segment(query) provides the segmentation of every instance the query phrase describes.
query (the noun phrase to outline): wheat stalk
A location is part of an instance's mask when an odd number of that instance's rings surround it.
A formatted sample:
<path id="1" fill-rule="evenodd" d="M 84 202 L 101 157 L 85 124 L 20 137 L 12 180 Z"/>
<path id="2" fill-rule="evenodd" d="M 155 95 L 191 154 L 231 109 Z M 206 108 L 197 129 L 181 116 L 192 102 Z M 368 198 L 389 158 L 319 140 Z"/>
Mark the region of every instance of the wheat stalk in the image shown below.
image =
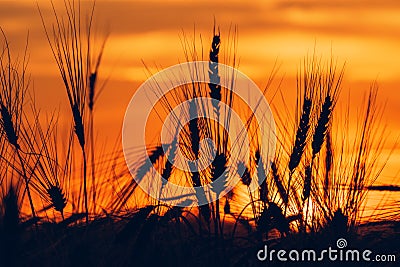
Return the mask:
<path id="1" fill-rule="evenodd" d="M 262 202 L 264 205 L 269 202 L 268 193 L 268 188 L 267 181 L 264 164 L 259 150 L 258 148 L 255 152 L 255 156 L 254 156 L 257 173 L 259 188 L 259 197 Z"/>
<path id="2" fill-rule="evenodd" d="M 100 90 L 97 90 L 97 82 L 99 70 L 107 38 L 106 36 L 103 41 L 102 45 L 100 49 L 93 59 L 94 63 L 93 64 L 89 64 L 88 71 L 90 73 L 88 79 L 89 86 L 88 91 L 88 101 L 89 115 L 88 124 L 90 144 L 90 154 L 91 168 L 92 190 L 92 199 L 94 211 L 95 212 L 97 192 L 96 187 L 97 187 L 96 180 L 95 150 L 94 129 L 94 107 L 95 101 L 99 96 L 101 92 L 104 87 L 100 88 Z M 91 52 L 89 49 L 88 54 L 88 58 L 91 58 Z"/>
<path id="3" fill-rule="evenodd" d="M 290 193 L 291 183 L 292 178 L 294 171 L 300 163 L 307 141 L 308 134 L 310 130 L 311 122 L 311 118 L 313 103 L 313 98 L 315 95 L 315 88 L 317 84 L 318 80 L 319 72 L 319 65 L 316 63 L 314 57 L 311 62 L 304 62 L 304 72 L 302 77 L 300 76 L 297 77 L 297 89 L 299 93 L 303 86 L 303 101 L 300 118 L 295 137 L 295 141 L 290 155 L 288 167 L 289 167 L 289 172 L 288 185 L 286 194 L 288 197 L 285 203 L 285 209 L 284 214 L 286 215 Z M 301 80 L 303 81 L 303 85 L 301 85 Z"/>
<path id="4" fill-rule="evenodd" d="M 12 121 L 10 113 L 3 103 L 0 103 L 0 109 L 3 128 L 7 138 L 8 142 L 12 145 L 17 149 L 21 148 L 20 147 L 18 143 L 18 137 L 15 130 L 14 125 Z"/>
<path id="5" fill-rule="evenodd" d="M 325 94 L 324 100 L 318 116 L 317 124 L 314 130 L 313 138 L 312 143 L 312 154 L 313 158 L 319 153 L 325 140 L 328 128 L 330 123 L 333 110 L 337 100 L 338 95 L 340 91 L 341 84 L 343 77 L 344 65 L 342 68 L 337 77 L 336 76 L 336 68 L 331 61 L 331 65 L 329 67 L 325 78 L 322 82 L 322 88 Z"/>
<path id="6" fill-rule="evenodd" d="M 328 131 L 325 144 L 326 148 L 325 161 L 325 170 L 324 189 L 325 196 L 330 202 L 330 197 L 329 192 L 330 194 L 331 179 L 331 175 L 333 167 L 333 150 L 331 133 L 328 129 Z"/>
<path id="7" fill-rule="evenodd" d="M 90 66 L 91 58 L 90 54 L 91 46 L 91 32 L 95 5 L 93 4 L 88 18 L 88 22 L 85 35 L 81 19 L 81 3 L 76 4 L 75 1 L 65 0 L 64 5 L 67 16 L 66 19 L 58 15 L 52 2 L 52 7 L 56 23 L 52 27 L 51 38 L 46 26 L 43 16 L 39 7 L 39 11 L 48 42 L 50 46 L 64 84 L 72 113 L 75 133 L 82 151 L 83 165 L 83 187 L 84 201 L 86 216 L 86 221 L 88 224 L 89 218 L 88 198 L 87 185 L 87 159 L 85 145 L 84 115 L 87 92 L 91 84 L 94 90 L 97 73 L 94 74 L 90 72 Z M 99 64 L 101 57 L 98 57 Z"/>
<path id="8" fill-rule="evenodd" d="M 327 95 L 322 106 L 321 110 L 315 130 L 313 137 L 312 146 L 312 154 L 314 158 L 318 153 L 319 153 L 321 149 L 327 133 L 327 129 L 328 129 L 331 116 L 333 107 L 333 100 L 330 95 Z"/>
<path id="9" fill-rule="evenodd" d="M 25 163 L 21 153 L 21 148 L 19 142 L 19 135 L 21 124 L 25 94 L 29 85 L 26 75 L 27 61 L 26 57 L 27 51 L 27 43 L 26 46 L 22 63 L 18 59 L 13 61 L 9 44 L 6 36 L 2 28 L 0 28 L 4 41 L 4 46 L 0 55 L 0 123 L 8 141 L 12 145 L 17 156 L 22 170 L 22 177 L 24 181 L 33 218 L 36 218 L 35 210 L 29 184 L 29 180 L 26 172 Z"/>
<path id="10" fill-rule="evenodd" d="M 177 135 L 171 143 L 170 148 L 169 146 L 168 156 L 165 163 L 161 176 L 161 181 L 160 198 L 163 189 L 168 181 L 172 173 L 174 165 L 176 155 L 177 147 L 178 149 L 177 142 Z"/>
<path id="11" fill-rule="evenodd" d="M 225 154 L 221 153 L 222 154 L 217 154 L 211 164 L 210 171 L 211 175 L 211 179 L 214 183 L 211 189 L 216 193 L 217 197 L 218 197 L 221 192 L 226 188 L 227 176 L 227 159 Z"/>
<path id="12" fill-rule="evenodd" d="M 57 212 L 58 210 L 63 218 L 63 211 L 67 202 L 67 198 L 64 191 L 66 179 L 70 179 L 71 173 L 71 165 L 73 134 L 71 130 L 66 145 L 63 149 L 59 149 L 59 142 L 57 130 L 58 120 L 53 114 L 46 123 L 45 129 L 40 120 L 40 113 L 36 110 L 35 103 L 32 103 L 32 112 L 34 119 L 29 120 L 29 123 L 25 123 L 21 131 L 21 139 L 32 157 L 30 161 L 28 159 L 26 163 L 32 186 L 38 194 L 53 206 Z M 66 151 L 62 158 L 59 157 L 64 149 Z"/>
<path id="13" fill-rule="evenodd" d="M 290 156 L 289 163 L 289 171 L 293 172 L 294 170 L 299 164 L 305 148 L 310 127 L 313 102 L 315 95 L 316 88 L 318 84 L 320 75 L 319 64 L 315 60 L 315 58 L 312 58 L 311 61 L 305 61 L 304 64 L 303 75 L 297 75 L 297 85 L 298 95 L 303 89 L 303 102 L 301 112 L 295 137 L 295 142 Z"/>
<path id="14" fill-rule="evenodd" d="M 191 149 L 189 155 L 191 155 L 194 160 L 198 159 L 199 153 L 199 149 L 201 129 L 200 123 L 197 115 L 198 113 L 196 99 L 191 99 L 189 106 L 189 110 L 190 116 L 195 119 L 190 120 L 189 125 L 189 141 L 191 145 Z M 206 203 L 206 197 L 201 181 L 200 177 L 200 173 L 196 171 L 191 171 L 189 175 L 191 179 L 192 185 L 195 189 L 197 199 L 199 203 Z M 200 212 L 204 219 L 209 223 L 210 219 L 210 208 L 208 204 L 203 205 L 199 206 Z M 189 162 L 190 166 L 189 166 L 191 170 L 196 169 L 195 163 Z M 193 95 L 196 95 L 195 89 L 193 89 Z"/>
<path id="15" fill-rule="evenodd" d="M 246 186 L 250 197 L 250 201 L 254 217 L 256 214 L 256 209 L 254 203 L 253 194 L 249 187 L 251 183 L 252 179 L 249 168 L 248 168 L 244 162 L 239 161 L 237 167 L 237 171 L 238 173 L 241 178 L 242 183 Z"/>
<path id="16" fill-rule="evenodd" d="M 220 45 L 221 41 L 220 36 L 220 32 L 216 33 L 214 24 L 213 37 L 211 48 L 209 54 L 209 78 L 210 82 L 208 84 L 210 91 L 209 93 L 211 98 L 215 100 L 212 102 L 213 110 L 217 118 L 217 120 L 219 123 L 220 113 L 221 89 L 220 82 L 220 77 L 218 72 L 219 54 Z M 227 159 L 227 155 L 221 151 L 221 133 L 219 124 L 215 122 L 214 133 L 216 138 L 217 154 L 211 165 L 211 180 L 214 182 L 217 178 L 222 179 L 222 183 L 212 187 L 211 189 L 215 192 L 217 196 L 216 205 L 216 225 L 220 225 L 219 202 L 219 195 L 223 190 L 226 186 L 226 181 L 227 177 L 226 170 Z M 221 230 L 221 236 L 222 234 L 222 228 Z"/>
<path id="17" fill-rule="evenodd" d="M 213 110 L 216 115 L 218 122 L 220 115 L 220 106 L 219 102 L 221 101 L 221 89 L 219 71 L 218 67 L 219 61 L 219 52 L 221 40 L 219 30 L 217 34 L 215 31 L 215 25 L 214 27 L 214 33 L 210 51 L 209 54 L 209 69 L 208 73 L 210 82 L 208 84 L 210 91 L 209 93 L 211 98 L 216 100 L 212 102 Z M 217 132 L 217 138 L 219 137 L 219 132 Z M 217 145 L 219 146 L 219 142 L 217 139 Z"/>
<path id="18" fill-rule="evenodd" d="M 303 102 L 302 111 L 298 127 L 296 132 L 295 143 L 293 147 L 289 162 L 289 172 L 293 172 L 294 170 L 299 164 L 305 148 L 308 134 L 310 127 L 310 118 L 312 107 L 312 101 L 310 97 L 305 96 Z"/>
<path id="19" fill-rule="evenodd" d="M 219 226 L 221 235 L 223 234 L 222 231 L 222 226 L 220 222 L 220 209 L 219 196 L 224 189 L 225 191 L 227 180 L 227 158 L 225 154 L 223 153 L 218 153 L 211 164 L 210 170 L 211 176 L 211 180 L 213 183 L 210 189 L 216 193 L 216 226 Z"/>
<path id="20" fill-rule="evenodd" d="M 251 177 L 250 172 L 248 168 L 245 164 L 244 162 L 240 161 L 238 162 L 237 171 L 240 177 L 243 184 L 248 187 L 250 186 L 252 178 L 251 180 Z"/>
<path id="21" fill-rule="evenodd" d="M 303 201 L 307 200 L 310 196 L 311 189 L 312 183 L 312 167 L 311 165 L 307 165 L 305 168 L 304 179 L 303 194 L 303 198 L 302 196 Z"/>
<path id="22" fill-rule="evenodd" d="M 277 187 L 278 191 L 279 194 L 284 204 L 288 202 L 288 197 L 287 192 L 283 184 L 283 182 L 280 175 L 278 171 L 276 160 L 271 163 L 271 171 L 274 182 Z"/>
<path id="23" fill-rule="evenodd" d="M 51 199 L 52 205 L 55 209 L 56 211 L 60 212 L 64 220 L 64 218 L 63 211 L 66 206 L 67 202 L 65 195 L 62 190 L 59 186 L 51 186 L 47 191 L 48 194 Z"/>
<path id="24" fill-rule="evenodd" d="M 311 192 L 313 176 L 312 175 L 315 158 L 320 151 L 325 141 L 328 130 L 331 123 L 332 115 L 340 90 L 341 84 L 343 77 L 344 65 L 337 76 L 336 68 L 331 60 L 325 75 L 321 74 L 319 78 L 321 90 L 322 92 L 323 102 L 317 115 L 317 120 L 312 139 L 311 147 L 312 153 L 311 163 L 305 167 L 305 176 L 303 192 L 303 203 L 307 200 L 309 201 L 310 192 Z M 307 228 L 308 210 L 310 205 L 307 205 L 306 214 L 306 226 Z M 316 175 L 318 175 L 317 171 Z M 314 216 L 313 212 L 312 216 Z"/>

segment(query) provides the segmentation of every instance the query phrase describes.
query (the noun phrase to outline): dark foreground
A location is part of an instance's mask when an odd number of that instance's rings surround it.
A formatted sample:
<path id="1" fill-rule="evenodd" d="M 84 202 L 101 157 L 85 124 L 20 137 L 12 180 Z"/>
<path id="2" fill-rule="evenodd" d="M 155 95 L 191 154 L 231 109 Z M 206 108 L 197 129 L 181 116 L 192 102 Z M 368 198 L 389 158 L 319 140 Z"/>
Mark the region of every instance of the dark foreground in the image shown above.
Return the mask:
<path id="1" fill-rule="evenodd" d="M 101 218 L 93 220 L 88 226 L 84 224 L 42 224 L 27 227 L 21 226 L 17 229 L 2 232 L 1 241 L 1 257 L 0 266 L 192 266 L 316 266 L 399 266 L 400 256 L 400 222 L 382 222 L 360 226 L 356 232 L 340 237 L 332 233 L 304 234 L 291 234 L 281 237 L 267 239 L 255 231 L 241 235 L 244 229 L 238 231 L 234 238 L 229 233 L 222 238 L 205 231 L 200 232 L 188 222 L 170 220 L 168 221 L 156 216 L 150 217 L 144 223 L 140 223 L 136 215 L 128 218 Z M 368 261 L 362 258 L 364 250 L 370 250 L 367 256 Z M 316 261 L 313 260 L 311 249 L 316 252 Z M 360 260 L 356 260 L 354 249 L 358 251 Z M 338 243 L 340 238 L 347 244 Z M 328 254 L 329 246 L 331 250 L 331 259 Z M 278 259 L 279 252 L 281 257 L 285 262 Z M 327 250 L 321 257 L 322 250 Z M 386 262 L 376 262 L 380 259 Z M 336 256 L 336 260 L 330 260 Z"/>

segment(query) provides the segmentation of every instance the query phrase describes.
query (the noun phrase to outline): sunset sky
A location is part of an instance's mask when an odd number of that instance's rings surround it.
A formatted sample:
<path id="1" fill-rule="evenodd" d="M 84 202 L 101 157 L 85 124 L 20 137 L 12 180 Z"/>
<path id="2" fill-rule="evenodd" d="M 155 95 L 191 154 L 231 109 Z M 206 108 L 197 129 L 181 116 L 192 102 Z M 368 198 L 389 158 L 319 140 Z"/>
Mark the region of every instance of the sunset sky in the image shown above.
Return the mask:
<path id="1" fill-rule="evenodd" d="M 99 37 L 108 32 L 109 37 L 105 51 L 104 61 L 100 71 L 100 79 L 109 79 L 97 105 L 96 114 L 96 124 L 99 134 L 108 140 L 114 140 L 120 129 L 126 107 L 131 97 L 137 88 L 147 77 L 142 60 L 150 67 L 167 67 L 184 60 L 181 43 L 182 32 L 191 38 L 195 34 L 196 38 L 202 35 L 206 54 L 212 37 L 214 17 L 221 29 L 222 47 L 227 37 L 230 25 L 236 25 L 239 31 L 237 55 L 240 59 L 239 69 L 255 81 L 260 87 L 264 87 L 276 61 L 279 67 L 278 78 L 284 78 L 280 90 L 292 99 L 295 91 L 295 77 L 302 59 L 314 51 L 328 60 L 332 51 L 339 63 L 347 62 L 343 88 L 352 92 L 351 104 L 356 106 L 360 103 L 362 94 L 366 92 L 375 79 L 380 87 L 380 102 L 387 102 L 384 118 L 389 136 L 388 149 L 393 145 L 400 129 L 400 67 L 400 2 L 396 0 L 349 0 L 240 1 L 163 1 L 159 0 L 143 1 L 126 1 L 96 0 L 96 32 Z M 44 111 L 51 111 L 61 106 L 60 111 L 66 110 L 67 103 L 64 89 L 44 33 L 37 7 L 38 4 L 46 20 L 51 21 L 50 2 L 46 0 L 34 1 L 30 0 L 8 1 L 0 0 L 0 25 L 5 32 L 15 53 L 22 52 L 29 31 L 29 68 L 38 104 Z M 383 177 L 385 181 L 390 182 L 396 177 L 400 160 L 400 151 L 396 150 Z M 62 8 L 62 0 L 54 0 L 56 7 Z"/>

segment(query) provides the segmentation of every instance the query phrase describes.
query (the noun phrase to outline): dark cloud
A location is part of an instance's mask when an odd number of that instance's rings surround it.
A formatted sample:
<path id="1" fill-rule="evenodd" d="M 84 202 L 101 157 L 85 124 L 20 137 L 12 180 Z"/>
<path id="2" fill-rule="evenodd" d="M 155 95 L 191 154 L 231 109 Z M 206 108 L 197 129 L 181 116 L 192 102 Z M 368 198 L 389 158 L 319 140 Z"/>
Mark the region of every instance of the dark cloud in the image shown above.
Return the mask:
<path id="1" fill-rule="evenodd" d="M 217 2 L 193 3 L 189 1 L 185 2 L 176 2 L 162 1 L 158 2 L 132 1 L 96 1 L 96 25 L 97 31 L 103 31 L 110 32 L 112 36 L 125 35 L 134 35 L 155 32 L 174 32 L 178 34 L 182 29 L 192 32 L 194 28 L 198 32 L 211 32 L 215 17 L 219 25 L 224 25 L 227 29 L 231 24 L 250 29 L 256 29 L 263 25 L 265 26 L 265 21 L 256 5 L 243 2 L 234 2 L 230 3 L 222 2 Z M 6 29 L 9 39 L 18 40 L 25 38 L 28 30 L 33 41 L 45 40 L 44 32 L 37 5 L 33 2 L 8 2 L 0 2 L 0 26 L 12 24 L 21 25 L 12 29 Z M 49 2 L 44 1 L 40 1 L 39 6 L 47 25 L 54 21 L 54 16 Z M 268 27 L 280 27 L 281 23 L 269 19 Z M 62 12 L 64 7 L 61 1 L 54 1 L 56 9 Z M 91 2 L 84 1 L 82 10 L 90 10 Z"/>
<path id="2" fill-rule="evenodd" d="M 179 3 L 175 2 L 171 3 L 167 1 L 153 2 L 138 2 L 114 1 L 112 2 L 99 2 L 97 5 L 97 13 L 99 19 L 111 24 L 112 32 L 117 34 L 136 33 L 141 33 L 155 31 L 176 31 L 185 28 L 191 28 L 195 27 L 201 29 L 207 25 L 207 30 L 211 30 L 213 24 L 214 16 L 219 23 L 241 23 L 247 20 L 261 23 L 258 19 L 258 10 L 256 6 L 245 2 L 233 2 L 235 3 L 217 2 L 193 3 L 189 1 Z"/>
<path id="3" fill-rule="evenodd" d="M 195 27 L 198 32 L 211 32 L 215 17 L 218 24 L 227 29 L 231 24 L 238 25 L 240 32 L 247 33 L 267 34 L 279 31 L 296 31 L 315 34 L 329 34 L 373 36 L 377 38 L 398 38 L 399 34 L 396 25 L 381 25 L 379 20 L 366 22 L 357 12 L 361 9 L 372 12 L 376 9 L 400 10 L 400 1 L 376 1 L 316 0 L 303 0 L 270 2 L 242 1 L 225 2 L 219 1 L 193 2 L 189 1 L 183 2 L 157 1 L 98 1 L 96 3 L 96 23 L 98 30 L 108 31 L 113 35 L 131 35 L 158 32 L 172 32 L 179 33 L 181 29 L 192 32 Z M 16 2 L 1 2 L 0 15 L 0 26 L 11 21 L 25 25 L 10 33 L 17 39 L 26 36 L 27 28 L 31 33 L 31 38 L 44 39 L 43 29 L 38 11 L 35 2 Z M 39 5 L 46 21 L 50 22 L 54 18 L 48 1 L 41 1 Z M 310 24 L 306 18 L 319 14 L 324 18 L 322 21 Z M 290 17 L 290 12 L 294 9 L 302 13 L 304 19 L 294 19 Z M 62 10 L 63 6 L 62 1 L 55 1 L 56 8 Z M 90 3 L 86 1 L 83 6 L 88 10 Z"/>

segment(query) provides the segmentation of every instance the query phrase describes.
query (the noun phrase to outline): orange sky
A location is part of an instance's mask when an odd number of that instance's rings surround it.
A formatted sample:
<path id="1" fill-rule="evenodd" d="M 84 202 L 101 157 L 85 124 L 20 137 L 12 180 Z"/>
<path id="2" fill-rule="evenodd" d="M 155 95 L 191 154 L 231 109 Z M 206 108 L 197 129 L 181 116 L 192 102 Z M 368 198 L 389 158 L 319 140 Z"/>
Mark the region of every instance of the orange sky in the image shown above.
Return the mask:
<path id="1" fill-rule="evenodd" d="M 120 129 L 126 106 L 136 89 L 146 78 L 142 60 L 149 66 L 167 67 L 184 60 L 180 38 L 183 32 L 192 37 L 195 28 L 197 38 L 201 33 L 207 51 L 211 39 L 214 16 L 221 28 L 222 42 L 226 40 L 230 24 L 237 25 L 239 29 L 238 45 L 239 69 L 248 75 L 261 87 L 265 85 L 269 74 L 276 60 L 281 68 L 277 77 L 283 77 L 282 91 L 292 98 L 295 90 L 294 78 L 302 59 L 316 48 L 316 54 L 329 58 L 331 50 L 340 63 L 346 61 L 344 88 L 352 91 L 352 106 L 360 103 L 360 95 L 368 89 L 370 83 L 376 79 L 380 86 L 380 102 L 388 101 L 384 118 L 388 126 L 389 143 L 393 143 L 400 128 L 400 95 L 399 91 L 400 79 L 400 52 L 400 2 L 395 0 L 378 1 L 366 0 L 349 1 L 345 0 L 251 1 L 166 1 L 159 0 L 145 1 L 127 1 L 97 0 L 96 11 L 96 29 L 98 33 L 110 32 L 100 76 L 110 79 L 98 103 L 96 112 L 97 128 L 102 142 L 107 139 L 113 144 Z M 22 51 L 29 30 L 30 71 L 36 94 L 37 101 L 43 110 L 50 111 L 61 105 L 61 111 L 67 107 L 65 93 L 47 42 L 36 6 L 37 1 L 46 19 L 52 18 L 49 12 L 50 2 L 46 0 L 34 1 L 30 0 L 8 1 L 0 0 L 0 25 L 5 31 L 14 51 Z M 400 152 L 396 150 L 383 177 L 386 182 L 396 177 L 400 159 Z M 54 0 L 56 6 L 62 7 L 62 0 Z"/>

